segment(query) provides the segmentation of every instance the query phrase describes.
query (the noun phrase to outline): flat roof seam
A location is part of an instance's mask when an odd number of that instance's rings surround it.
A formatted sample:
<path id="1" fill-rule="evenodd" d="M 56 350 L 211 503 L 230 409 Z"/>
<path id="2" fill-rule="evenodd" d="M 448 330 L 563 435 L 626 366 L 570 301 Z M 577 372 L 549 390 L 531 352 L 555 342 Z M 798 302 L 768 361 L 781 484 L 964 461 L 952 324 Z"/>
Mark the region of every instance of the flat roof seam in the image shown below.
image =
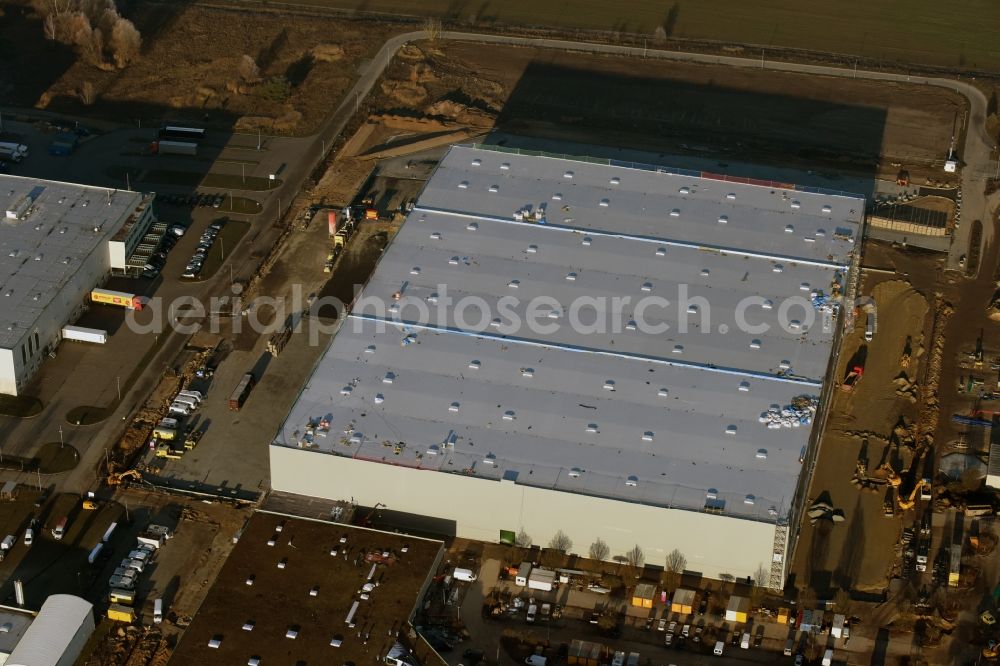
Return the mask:
<path id="1" fill-rule="evenodd" d="M 413 211 L 467 218 L 492 222 L 565 232 L 610 238 L 616 238 L 647 243 L 653 243 L 699 250 L 707 250 L 744 257 L 762 259 L 770 261 L 784 261 L 818 267 L 845 270 L 850 264 L 829 261 L 821 261 L 788 255 L 766 254 L 722 246 L 688 242 L 665 238 L 588 229 L 548 222 L 528 222 L 494 216 L 423 206 L 416 206 Z"/>
<path id="2" fill-rule="evenodd" d="M 347 318 L 385 323 L 394 326 L 400 326 L 441 333 L 460 335 L 506 343 L 513 343 L 580 353 L 651 362 L 668 366 L 688 368 L 740 377 L 745 377 L 800 385 L 818 388 L 822 386 L 822 381 L 810 378 L 788 375 L 784 376 L 735 368 L 721 367 L 689 361 L 679 361 L 653 356 L 582 347 L 554 342 L 542 342 L 521 337 L 492 334 L 488 332 L 468 331 L 452 327 L 431 325 L 413 321 L 395 320 L 362 313 L 358 314 L 352 312 Z"/>

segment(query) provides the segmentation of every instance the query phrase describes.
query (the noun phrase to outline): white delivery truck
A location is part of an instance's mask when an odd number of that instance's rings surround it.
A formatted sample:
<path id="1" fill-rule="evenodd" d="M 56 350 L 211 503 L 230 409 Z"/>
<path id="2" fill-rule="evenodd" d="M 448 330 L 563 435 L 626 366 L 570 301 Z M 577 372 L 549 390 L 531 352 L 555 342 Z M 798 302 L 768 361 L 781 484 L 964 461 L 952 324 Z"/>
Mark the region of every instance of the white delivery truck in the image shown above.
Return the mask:
<path id="1" fill-rule="evenodd" d="M 28 157 L 28 146 L 24 144 L 20 144 L 15 142 L 0 142 L 0 149 L 18 156 L 18 161 Z"/>
<path id="2" fill-rule="evenodd" d="M 872 341 L 875 333 L 876 323 L 876 316 L 874 312 L 868 312 L 867 315 L 866 328 L 864 337 L 866 341 Z"/>
<path id="3" fill-rule="evenodd" d="M 822 661 L 822 666 L 832 666 L 833 658 L 833 649 L 827 649 L 824 654 Z"/>
<path id="4" fill-rule="evenodd" d="M 158 598 L 154 600 L 153 622 L 156 624 L 162 623 L 163 617 L 163 602 L 162 598 Z"/>

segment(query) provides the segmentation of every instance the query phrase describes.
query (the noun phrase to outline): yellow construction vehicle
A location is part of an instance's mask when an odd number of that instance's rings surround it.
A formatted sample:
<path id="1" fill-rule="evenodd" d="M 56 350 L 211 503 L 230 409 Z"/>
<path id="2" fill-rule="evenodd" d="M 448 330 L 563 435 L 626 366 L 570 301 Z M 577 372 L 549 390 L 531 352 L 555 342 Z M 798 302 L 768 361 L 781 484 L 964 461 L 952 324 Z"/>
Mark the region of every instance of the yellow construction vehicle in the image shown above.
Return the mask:
<path id="1" fill-rule="evenodd" d="M 878 473 L 880 472 L 885 474 L 885 483 L 894 488 L 898 488 L 901 482 L 901 479 L 892 466 L 887 462 L 880 465 L 876 471 Z"/>
<path id="2" fill-rule="evenodd" d="M 122 484 L 131 479 L 137 481 L 141 481 L 142 477 L 141 473 L 134 469 L 128 469 L 122 472 L 109 472 L 106 482 L 108 486 L 117 486 Z"/>
<path id="3" fill-rule="evenodd" d="M 931 486 L 932 485 L 925 480 L 918 480 L 914 486 L 913 490 L 907 498 L 903 498 L 901 495 L 897 495 L 897 503 L 899 510 L 904 511 L 913 508 L 917 495 L 926 487 L 929 491 Z"/>

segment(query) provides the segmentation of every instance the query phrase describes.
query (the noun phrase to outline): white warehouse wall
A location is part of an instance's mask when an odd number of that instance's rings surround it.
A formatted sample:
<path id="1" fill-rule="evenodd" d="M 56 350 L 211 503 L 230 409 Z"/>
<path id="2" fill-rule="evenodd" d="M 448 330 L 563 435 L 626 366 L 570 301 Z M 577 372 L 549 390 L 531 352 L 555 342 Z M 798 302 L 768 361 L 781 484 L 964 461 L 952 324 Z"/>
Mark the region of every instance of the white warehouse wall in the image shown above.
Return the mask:
<path id="1" fill-rule="evenodd" d="M 637 544 L 644 549 L 646 564 L 664 566 L 666 555 L 676 547 L 686 556 L 688 569 L 716 579 L 725 573 L 738 577 L 752 577 L 761 564 L 769 571 L 774 547 L 774 525 L 720 515 L 650 506 L 478 478 L 371 462 L 277 445 L 270 445 L 271 486 L 274 490 L 337 500 L 350 500 L 369 507 L 382 502 L 387 509 L 455 521 L 456 536 L 497 543 L 500 530 L 527 531 L 536 545 L 545 546 L 560 528 L 574 541 L 573 552 L 586 556 L 591 543 L 600 538 L 607 542 L 612 556 L 623 554 Z"/>

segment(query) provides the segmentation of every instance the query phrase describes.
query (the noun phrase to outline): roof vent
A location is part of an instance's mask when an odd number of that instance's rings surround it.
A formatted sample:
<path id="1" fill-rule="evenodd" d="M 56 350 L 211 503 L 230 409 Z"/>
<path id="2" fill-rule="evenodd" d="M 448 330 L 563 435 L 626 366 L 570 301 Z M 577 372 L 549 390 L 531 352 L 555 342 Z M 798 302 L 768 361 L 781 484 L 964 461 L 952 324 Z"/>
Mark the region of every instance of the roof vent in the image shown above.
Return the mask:
<path id="1" fill-rule="evenodd" d="M 651 292 L 652 290 L 652 284 L 649 282 L 644 282 L 641 286 L 641 291 L 646 292 Z"/>
<path id="2" fill-rule="evenodd" d="M 500 165 L 500 169 L 503 170 L 509 170 L 510 168 L 510 164 L 506 162 L 505 162 Z"/>
<path id="3" fill-rule="evenodd" d="M 780 264 L 774 264 L 771 270 L 775 273 L 779 273 L 783 272 L 783 266 Z"/>
<path id="4" fill-rule="evenodd" d="M 727 224 L 730 218 L 726 215 L 720 215 L 718 219 L 718 223 L 721 224 Z"/>
<path id="5" fill-rule="evenodd" d="M 794 233 L 794 225 L 790 224 L 787 224 L 784 229 L 785 233 Z"/>
<path id="6" fill-rule="evenodd" d="M 689 187 L 685 186 L 680 188 L 679 188 L 678 192 L 680 193 L 678 194 L 685 195 L 690 194 L 691 191 Z"/>
<path id="7" fill-rule="evenodd" d="M 497 193 L 499 189 L 499 186 L 494 184 L 489 187 L 488 190 L 491 193 Z"/>
<path id="8" fill-rule="evenodd" d="M 573 467 L 568 473 L 570 478 L 579 478 L 583 471 L 583 470 L 577 467 Z"/>
<path id="9" fill-rule="evenodd" d="M 714 488 L 709 488 L 706 493 L 706 499 L 713 500 L 718 499 L 718 490 Z"/>
<path id="10" fill-rule="evenodd" d="M 588 237 L 584 237 L 582 240 L 582 245 L 588 247 L 592 245 L 592 238 Z"/>
<path id="11" fill-rule="evenodd" d="M 340 394 L 343 396 L 350 396 L 353 391 L 353 387 L 349 385 L 342 387 Z"/>
<path id="12" fill-rule="evenodd" d="M 432 292 L 431 294 L 427 296 L 426 300 L 430 303 L 437 303 L 438 299 L 438 292 Z"/>
<path id="13" fill-rule="evenodd" d="M 422 272 L 419 266 L 415 266 L 411 268 L 410 273 L 410 274 L 414 275 L 418 275 Z"/>
<path id="14" fill-rule="evenodd" d="M 619 177 L 612 177 L 609 182 L 612 185 L 619 185 L 621 181 Z"/>
<path id="15" fill-rule="evenodd" d="M 509 281 L 507 285 L 509 287 L 507 288 L 516 289 L 520 286 L 520 281 L 516 279 L 512 279 L 514 280 Z"/>
<path id="16" fill-rule="evenodd" d="M 758 449 L 754 457 L 759 460 L 767 460 L 767 450 L 763 448 Z"/>
<path id="17" fill-rule="evenodd" d="M 476 158 L 471 161 L 471 165 L 474 166 L 481 166 L 482 162 L 480 158 Z"/>
<path id="18" fill-rule="evenodd" d="M 477 231 L 480 225 L 476 222 L 470 222 L 466 227 L 467 230 L 472 231 Z"/>
<path id="19" fill-rule="evenodd" d="M 282 558 L 277 564 L 277 568 L 281 569 L 285 569 L 287 566 L 287 558 Z"/>
<path id="20" fill-rule="evenodd" d="M 380 404 L 384 403 L 385 399 L 384 400 L 384 395 L 380 393 L 379 393 L 375 395 L 374 399 L 374 403 L 376 404 Z"/>
<path id="21" fill-rule="evenodd" d="M 671 210 L 670 215 L 672 217 L 679 217 L 681 212 L 680 209 L 676 209 Z"/>
<path id="22" fill-rule="evenodd" d="M 631 475 L 627 477 L 625 484 L 629 487 L 637 487 L 638 483 L 638 477 L 635 475 Z"/>
<path id="23" fill-rule="evenodd" d="M 495 466 L 497 462 L 497 458 L 495 454 L 491 453 L 488 453 L 483 460 L 484 464 L 492 466 Z"/>
<path id="24" fill-rule="evenodd" d="M 664 247 L 660 247 L 655 252 L 656 256 L 660 256 L 661 257 L 666 255 L 666 250 Z"/>
<path id="25" fill-rule="evenodd" d="M 538 246 L 534 244 L 530 244 L 526 249 L 526 253 L 537 253 L 538 249 Z"/>
<path id="26" fill-rule="evenodd" d="M 529 378 L 534 378 L 534 369 L 529 367 L 525 367 L 520 370 L 522 377 Z"/>
<path id="27" fill-rule="evenodd" d="M 43 259 L 43 255 L 41 254 L 37 254 L 34 258 L 35 261 L 40 261 Z"/>
<path id="28" fill-rule="evenodd" d="M 215 635 L 209 640 L 208 645 L 209 648 L 217 649 L 220 647 L 222 640 L 222 635 Z"/>
<path id="29" fill-rule="evenodd" d="M 451 412 L 457 413 L 460 409 L 460 403 L 456 401 L 457 402 L 452 402 L 449 406 L 448 411 Z"/>
<path id="30" fill-rule="evenodd" d="M 801 208 L 801 203 L 797 200 L 793 200 L 790 205 L 791 208 L 795 210 Z"/>
<path id="31" fill-rule="evenodd" d="M 765 299 L 761 304 L 762 309 L 769 310 L 773 308 L 773 301 L 769 299 Z"/>
<path id="32" fill-rule="evenodd" d="M 473 360 L 468 364 L 469 369 L 476 370 L 480 369 L 482 365 L 481 361 L 477 360 Z"/>
<path id="33" fill-rule="evenodd" d="M 683 345 L 676 344 L 673 348 L 672 352 L 678 354 L 682 354 L 684 349 Z"/>
<path id="34" fill-rule="evenodd" d="M 285 637 L 293 640 L 297 638 L 299 631 L 298 626 L 292 625 L 294 626 L 289 626 L 286 632 Z"/>
<path id="35" fill-rule="evenodd" d="M 741 381 L 738 388 L 740 392 L 749 392 L 750 390 L 750 383 L 747 381 Z"/>
<path id="36" fill-rule="evenodd" d="M 667 397 L 669 393 L 668 389 L 666 388 L 660 388 L 658 391 L 658 397 Z"/>
<path id="37" fill-rule="evenodd" d="M 744 500 L 744 504 L 747 505 L 754 505 L 755 501 L 755 496 L 751 494 L 749 494 L 745 496 Z"/>
<path id="38" fill-rule="evenodd" d="M 374 345 L 368 345 L 365 350 L 365 353 L 370 354 L 374 354 L 376 351 L 376 346 Z"/>
<path id="39" fill-rule="evenodd" d="M 447 262 L 451 265 L 457 265 L 460 261 L 460 257 L 458 256 L 452 256 Z"/>
<path id="40" fill-rule="evenodd" d="M 790 361 L 786 360 L 782 360 L 779 364 L 779 368 L 782 370 L 789 370 L 791 367 Z"/>
<path id="41" fill-rule="evenodd" d="M 817 237 L 825 237 L 826 233 L 824 229 L 820 228 L 816 230 L 815 235 Z"/>
<path id="42" fill-rule="evenodd" d="M 642 436 L 642 441 L 649 442 L 653 441 L 654 437 L 654 432 L 652 431 L 645 431 Z"/>
<path id="43" fill-rule="evenodd" d="M 575 281 L 577 278 L 578 274 L 575 272 L 571 272 L 566 275 L 566 280 L 569 281 Z"/>
<path id="44" fill-rule="evenodd" d="M 11 250 L 8 256 L 12 258 L 16 258 L 19 254 L 19 250 L 15 249 Z"/>
<path id="45" fill-rule="evenodd" d="M 727 435 L 735 435 L 737 432 L 737 426 L 735 425 L 731 425 L 727 426 L 726 431 L 725 431 Z"/>
<path id="46" fill-rule="evenodd" d="M 434 232 L 430 234 L 430 239 L 435 240 L 441 240 L 443 235 L 439 232 Z"/>
<path id="47" fill-rule="evenodd" d="M 736 198 L 736 194 L 731 192 L 727 194 L 726 197 L 729 200 L 735 200 Z"/>
<path id="48" fill-rule="evenodd" d="M 318 595 L 319 590 L 319 586 L 315 586 L 311 588 L 309 592 L 309 596 L 313 597 L 317 597 Z"/>
<path id="49" fill-rule="evenodd" d="M 610 200 L 606 198 L 600 200 L 599 205 L 601 207 L 609 207 L 610 203 Z"/>
<path id="50" fill-rule="evenodd" d="M 631 331 L 635 331 L 637 328 L 637 324 L 635 320 L 629 320 L 626 324 L 626 330 Z"/>
<path id="51" fill-rule="evenodd" d="M 822 208 L 822 212 L 828 214 L 832 212 L 832 207 L 829 205 L 824 205 Z"/>
<path id="52" fill-rule="evenodd" d="M 391 371 L 385 374 L 382 381 L 386 384 L 393 384 L 397 376 Z"/>
<path id="53" fill-rule="evenodd" d="M 710 275 L 710 271 L 708 268 L 705 268 L 701 269 L 700 274 L 702 277 L 706 277 Z"/>
<path id="54" fill-rule="evenodd" d="M 64 234 L 68 231 L 68 227 L 63 226 L 59 231 L 60 234 Z"/>
<path id="55" fill-rule="evenodd" d="M 687 314 L 697 314 L 699 310 L 698 309 L 698 305 L 696 304 L 692 304 L 688 305 L 687 310 L 686 309 Z"/>
<path id="56" fill-rule="evenodd" d="M 761 348 L 761 341 L 758 339 L 753 339 L 750 343 L 750 348 L 756 350 Z"/>
<path id="57" fill-rule="evenodd" d="M 615 391 L 615 380 L 609 379 L 605 381 L 603 386 L 604 390 Z"/>
<path id="58" fill-rule="evenodd" d="M 598 431 L 598 425 L 595 423 L 589 423 L 586 428 L 586 432 L 589 433 L 597 433 Z"/>
<path id="59" fill-rule="evenodd" d="M 800 284 L 799 289 L 802 291 L 808 291 L 812 288 L 808 282 L 804 282 Z"/>
<path id="60" fill-rule="evenodd" d="M 255 625 L 255 621 L 253 620 L 249 620 L 243 624 L 242 629 L 245 631 L 251 631 L 253 630 Z"/>
<path id="61" fill-rule="evenodd" d="M 574 172 L 572 171 L 566 171 L 563 175 L 564 178 L 568 179 L 572 179 L 574 176 Z"/>
<path id="62" fill-rule="evenodd" d="M 469 185 L 469 181 L 461 181 L 458 185 L 459 190 L 460 189 L 467 189 Z"/>
<path id="63" fill-rule="evenodd" d="M 255 575 L 251 575 L 245 580 L 245 584 L 248 586 L 253 586 L 255 581 L 256 576 Z"/>
<path id="64" fill-rule="evenodd" d="M 506 410 L 502 416 L 503 420 L 509 421 L 513 421 L 515 418 L 515 412 L 512 410 Z"/>

